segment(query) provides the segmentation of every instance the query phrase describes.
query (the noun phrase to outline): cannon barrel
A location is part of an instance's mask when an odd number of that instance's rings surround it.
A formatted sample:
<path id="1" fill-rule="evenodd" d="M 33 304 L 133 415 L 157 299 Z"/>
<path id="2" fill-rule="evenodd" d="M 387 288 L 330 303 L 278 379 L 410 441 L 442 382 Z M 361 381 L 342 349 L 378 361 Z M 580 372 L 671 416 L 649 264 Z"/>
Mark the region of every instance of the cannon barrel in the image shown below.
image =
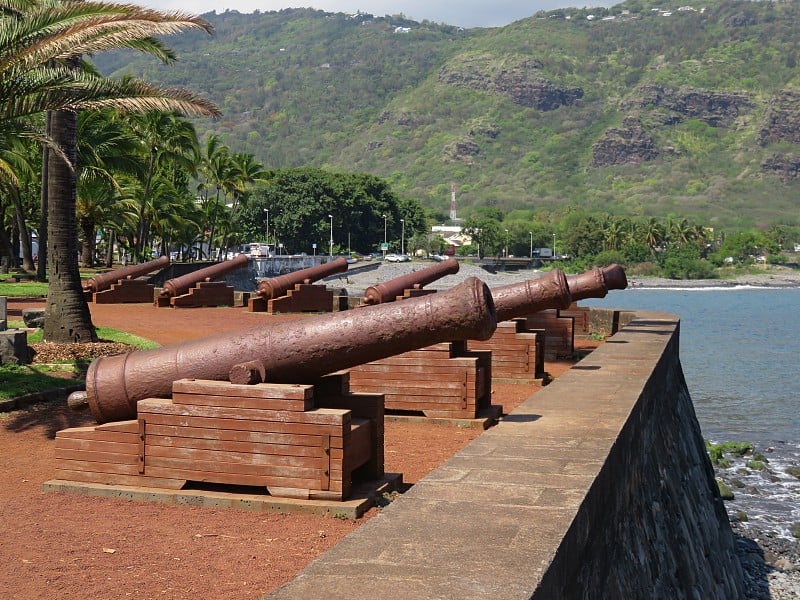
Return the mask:
<path id="1" fill-rule="evenodd" d="M 554 308 L 567 308 L 571 303 L 572 299 L 566 277 L 560 269 L 553 269 L 549 273 L 537 278 L 503 286 L 496 287 L 491 290 L 496 310 L 498 322 L 528 315 L 542 310 Z"/>
<path id="2" fill-rule="evenodd" d="M 140 264 L 132 265 L 105 273 L 96 275 L 87 280 L 83 285 L 83 289 L 95 293 L 108 289 L 114 284 L 121 280 L 132 279 L 143 276 L 155 270 L 164 268 L 170 264 L 170 259 L 165 255 L 160 258 Z"/>
<path id="3" fill-rule="evenodd" d="M 247 265 L 248 259 L 246 255 L 240 254 L 231 260 L 227 260 L 198 270 L 179 277 L 168 280 L 163 285 L 160 296 L 165 297 L 176 297 L 187 293 L 189 289 L 198 283 L 204 281 L 213 281 L 220 278 L 233 271 L 240 269 Z"/>
<path id="4" fill-rule="evenodd" d="M 627 285 L 627 279 L 624 269 L 619 265 L 613 264 L 607 267 L 594 269 L 581 274 L 567 276 L 568 285 L 573 301 L 577 301 L 588 298 L 602 298 L 606 296 L 609 290 L 618 289 L 625 289 Z"/>
<path id="5" fill-rule="evenodd" d="M 397 297 L 402 295 L 405 289 L 418 289 L 449 274 L 456 274 L 459 270 L 459 263 L 455 260 L 449 259 L 430 267 L 424 268 L 373 286 L 368 287 L 365 291 L 363 303 L 367 305 L 374 305 L 394 301 Z"/>
<path id="6" fill-rule="evenodd" d="M 336 258 L 336 260 L 296 271 L 283 275 L 261 281 L 258 285 L 257 290 L 257 294 L 265 300 L 269 300 L 283 296 L 297 284 L 310 283 L 341 272 L 347 271 L 348 267 L 347 260 L 343 257 Z"/>
<path id="7" fill-rule="evenodd" d="M 490 338 L 497 324 L 491 292 L 487 285 L 473 276 L 447 291 L 393 303 L 267 325 L 249 330 L 227 333 L 155 349 L 98 358 L 91 363 L 86 376 L 86 391 L 72 394 L 68 403 L 75 409 L 86 403 L 99 423 L 134 418 L 138 400 L 150 397 L 170 397 L 173 381 L 184 378 L 227 380 L 236 365 L 256 361 L 264 365 L 266 382 L 307 383 L 329 373 L 445 341 Z"/>

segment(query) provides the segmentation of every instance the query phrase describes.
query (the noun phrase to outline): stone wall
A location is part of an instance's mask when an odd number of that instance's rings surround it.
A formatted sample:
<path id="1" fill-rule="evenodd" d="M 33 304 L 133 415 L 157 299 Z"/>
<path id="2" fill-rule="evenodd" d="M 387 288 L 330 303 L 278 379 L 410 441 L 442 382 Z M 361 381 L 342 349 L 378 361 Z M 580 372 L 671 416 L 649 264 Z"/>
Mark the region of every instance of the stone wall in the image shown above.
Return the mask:
<path id="1" fill-rule="evenodd" d="M 415 486 L 306 569 L 298 577 L 269 596 L 282 599 L 318 597 L 323 590 L 326 598 L 372 598 L 376 597 L 508 599 L 601 598 L 677 598 L 728 599 L 742 597 L 742 577 L 732 535 L 683 376 L 678 353 L 679 321 L 675 316 L 653 313 L 628 313 L 626 326 L 580 363 L 530 399 Z"/>

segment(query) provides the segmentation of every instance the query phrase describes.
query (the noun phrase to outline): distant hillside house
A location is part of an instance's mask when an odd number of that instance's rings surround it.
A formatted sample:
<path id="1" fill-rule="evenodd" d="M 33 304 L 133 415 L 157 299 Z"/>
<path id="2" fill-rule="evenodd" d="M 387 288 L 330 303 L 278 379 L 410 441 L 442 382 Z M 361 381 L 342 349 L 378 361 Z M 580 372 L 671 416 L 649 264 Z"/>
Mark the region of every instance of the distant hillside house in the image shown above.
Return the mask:
<path id="1" fill-rule="evenodd" d="M 433 226 L 431 229 L 432 233 L 440 235 L 444 239 L 445 243 L 449 244 L 452 249 L 455 249 L 464 246 L 468 246 L 472 244 L 472 240 L 471 236 L 464 234 L 460 226 Z"/>

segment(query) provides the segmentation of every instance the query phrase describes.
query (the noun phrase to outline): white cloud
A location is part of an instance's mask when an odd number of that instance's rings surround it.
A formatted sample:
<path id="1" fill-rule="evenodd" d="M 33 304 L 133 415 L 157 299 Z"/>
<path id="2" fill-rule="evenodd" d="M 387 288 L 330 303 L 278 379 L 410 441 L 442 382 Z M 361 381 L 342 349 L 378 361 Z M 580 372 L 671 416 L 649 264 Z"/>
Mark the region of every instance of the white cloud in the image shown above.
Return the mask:
<path id="1" fill-rule="evenodd" d="M 458 2 L 439 0 L 399 0 L 395 1 L 377 0 L 310 0 L 295 2 L 288 0 L 133 0 L 139 4 L 162 10 L 180 11 L 200 14 L 216 10 L 219 14 L 227 9 L 247 13 L 259 10 L 264 12 L 294 7 L 309 7 L 330 12 L 354 13 L 358 11 L 370 13 L 379 16 L 400 14 L 417 21 L 428 20 L 467 27 L 487 27 L 504 25 L 529 16 L 540 10 L 550 10 L 570 6 L 610 6 L 616 3 L 610 0 L 579 0 L 575 2 L 568 0 L 496 0 L 489 2 L 485 0 L 462 0 Z"/>

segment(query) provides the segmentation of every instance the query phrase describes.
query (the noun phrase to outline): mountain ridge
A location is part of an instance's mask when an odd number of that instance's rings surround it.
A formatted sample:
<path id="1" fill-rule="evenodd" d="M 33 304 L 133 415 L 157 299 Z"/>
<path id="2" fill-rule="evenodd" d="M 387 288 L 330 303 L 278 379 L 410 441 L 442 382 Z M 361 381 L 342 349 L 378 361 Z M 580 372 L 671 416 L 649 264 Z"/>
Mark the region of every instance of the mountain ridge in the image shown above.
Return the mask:
<path id="1" fill-rule="evenodd" d="M 502 28 L 468 29 L 402 18 L 293 9 L 244 15 L 230 11 L 205 15 L 217 31 L 209 41 L 193 34 L 169 39 L 180 61 L 165 67 L 130 55 L 97 56 L 96 62 L 104 72 L 131 73 L 157 83 L 197 90 L 219 104 L 225 115 L 220 121 L 195 120 L 201 134 L 216 133 L 233 149 L 252 153 L 268 167 L 317 166 L 334 170 L 370 172 L 388 179 L 400 196 L 416 198 L 436 213 L 447 215 L 452 182 L 457 185 L 459 210 L 465 214 L 482 205 L 504 210 L 562 210 L 570 206 L 633 216 L 691 216 L 712 224 L 743 226 L 799 220 L 796 200 L 800 177 L 800 80 L 797 69 L 800 11 L 796 3 L 711 0 L 695 7 L 679 2 L 629 1 L 613 7 L 542 12 Z"/>

